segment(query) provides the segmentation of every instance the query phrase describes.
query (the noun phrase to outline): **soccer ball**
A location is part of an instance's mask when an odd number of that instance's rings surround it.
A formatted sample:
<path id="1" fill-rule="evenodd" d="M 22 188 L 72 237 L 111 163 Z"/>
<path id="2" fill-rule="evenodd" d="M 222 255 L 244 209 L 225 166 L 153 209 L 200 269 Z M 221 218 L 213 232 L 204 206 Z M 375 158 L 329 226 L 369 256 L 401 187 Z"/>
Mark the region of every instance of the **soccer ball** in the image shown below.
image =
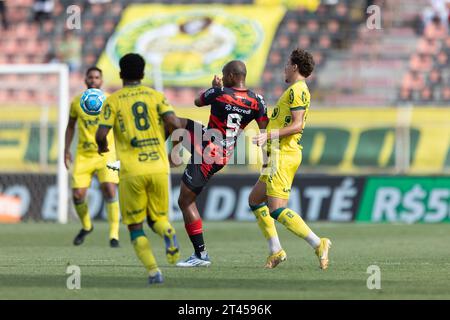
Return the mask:
<path id="1" fill-rule="evenodd" d="M 83 93 L 83 94 L 80 100 L 80 105 L 82 109 L 86 114 L 91 115 L 98 115 L 101 111 L 106 97 L 103 92 L 99 89 L 92 88 L 87 90 Z"/>

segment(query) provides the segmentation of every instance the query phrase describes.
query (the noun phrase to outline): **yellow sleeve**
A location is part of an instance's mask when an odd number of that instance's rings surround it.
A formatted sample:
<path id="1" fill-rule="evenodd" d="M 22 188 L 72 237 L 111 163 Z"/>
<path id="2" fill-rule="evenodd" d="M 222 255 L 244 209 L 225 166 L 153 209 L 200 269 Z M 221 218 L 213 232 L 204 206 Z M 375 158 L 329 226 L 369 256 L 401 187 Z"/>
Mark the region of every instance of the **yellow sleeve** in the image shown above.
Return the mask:
<path id="1" fill-rule="evenodd" d="M 69 116 L 72 118 L 77 118 L 78 115 L 77 111 L 79 103 L 80 103 L 79 99 L 76 99 L 79 97 L 75 97 L 72 101 L 70 107 L 70 111 Z"/>
<path id="2" fill-rule="evenodd" d="M 289 104 L 290 110 L 294 111 L 299 110 L 305 110 L 309 107 L 310 101 L 310 96 L 308 91 L 304 89 L 299 89 L 295 90 L 292 88 L 290 88 L 289 95 Z"/>
<path id="3" fill-rule="evenodd" d="M 113 127 L 114 125 L 116 115 L 114 101 L 112 98 L 107 98 L 107 99 L 103 108 L 101 114 L 99 124 L 101 126 Z"/>
<path id="4" fill-rule="evenodd" d="M 161 94 L 160 101 L 158 104 L 158 113 L 161 117 L 165 114 L 167 113 L 174 112 L 174 110 L 173 106 L 169 104 L 169 103 L 164 95 L 165 94 Z"/>

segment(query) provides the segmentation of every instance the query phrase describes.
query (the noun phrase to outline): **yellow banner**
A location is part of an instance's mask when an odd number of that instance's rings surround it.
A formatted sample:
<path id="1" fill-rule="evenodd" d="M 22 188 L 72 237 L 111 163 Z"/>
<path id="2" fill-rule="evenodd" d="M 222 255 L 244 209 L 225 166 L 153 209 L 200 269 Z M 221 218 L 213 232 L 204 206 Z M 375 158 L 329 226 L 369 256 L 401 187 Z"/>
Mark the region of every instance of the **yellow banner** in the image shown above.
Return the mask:
<path id="1" fill-rule="evenodd" d="M 407 173 L 421 174 L 450 172 L 450 112 L 450 108 L 422 107 L 414 108 L 343 108 L 311 110 L 305 130 L 305 136 L 309 129 L 315 133 L 309 135 L 311 148 L 308 152 L 309 158 L 305 162 L 312 166 L 321 164 L 320 159 L 324 159 L 324 154 L 336 152 L 344 156 L 333 164 L 330 172 L 351 173 L 361 173 L 365 171 L 386 172 L 395 172 L 396 143 L 403 130 L 408 130 L 409 134 L 410 166 Z M 328 135 L 324 134 L 325 128 L 331 129 Z M 337 146 L 337 141 L 343 146 L 340 150 Z M 336 133 L 342 133 L 339 139 Z M 331 147 L 333 151 L 327 150 Z"/>
<path id="2" fill-rule="evenodd" d="M 391 173 L 395 172 L 396 141 L 403 127 L 408 127 L 410 138 L 410 166 L 407 172 L 413 174 L 450 173 L 450 108 L 417 107 L 412 109 L 377 107 L 379 108 L 355 108 L 311 109 L 308 118 L 301 143 L 304 147 L 302 167 L 303 172 L 319 170 L 333 174 Z M 206 125 L 208 120 L 209 108 L 181 108 L 177 110 L 177 115 L 201 121 Z M 249 146 L 251 152 L 258 152 L 257 147 Z M 257 126 L 253 123 L 248 127 L 256 130 Z"/>
<path id="3" fill-rule="evenodd" d="M 295 9 L 304 8 L 312 12 L 316 11 L 320 4 L 320 0 L 256 0 L 254 1 L 255 5 L 267 5 L 265 6 L 274 5 L 282 5 L 286 6 L 289 10 Z"/>
<path id="4" fill-rule="evenodd" d="M 435 174 L 450 173 L 450 108 L 417 107 L 413 109 L 395 108 L 353 108 L 311 109 L 302 138 L 303 152 L 302 172 L 314 171 L 327 172 L 331 174 L 361 173 L 391 173 L 395 171 L 397 140 L 404 130 L 409 134 L 410 166 L 406 173 L 415 174 Z M 57 111 L 52 108 L 48 114 L 50 127 L 46 130 L 41 130 L 42 111 L 37 108 L 18 108 L 10 107 L 0 114 L 0 171 L 30 171 L 55 170 L 59 138 L 56 131 Z M 175 109 L 178 116 L 192 119 L 207 125 L 210 108 L 179 107 Z M 46 151 L 47 166 L 40 165 L 41 157 L 41 141 L 47 136 Z M 259 152 L 257 147 L 249 143 L 246 152 L 254 154 Z M 256 131 L 257 127 L 253 122 L 248 128 Z M 231 165 L 226 171 L 230 172 L 234 169 Z M 260 167 L 252 166 L 255 171 Z"/>
<path id="5" fill-rule="evenodd" d="M 218 5 L 172 5 L 138 4 L 129 6 L 124 12 L 122 18 L 99 60 L 98 66 L 103 70 L 107 85 L 120 86 L 118 61 L 126 53 L 134 52 L 141 54 L 146 60 L 146 83 L 152 83 L 152 72 L 159 72 L 165 84 L 176 86 L 191 86 L 208 87 L 214 74 L 221 74 L 222 67 L 226 62 L 237 59 L 246 62 L 248 71 L 247 82 L 248 86 L 255 86 L 259 84 L 273 37 L 285 12 L 284 6 L 267 7 L 250 5 L 222 6 Z"/>

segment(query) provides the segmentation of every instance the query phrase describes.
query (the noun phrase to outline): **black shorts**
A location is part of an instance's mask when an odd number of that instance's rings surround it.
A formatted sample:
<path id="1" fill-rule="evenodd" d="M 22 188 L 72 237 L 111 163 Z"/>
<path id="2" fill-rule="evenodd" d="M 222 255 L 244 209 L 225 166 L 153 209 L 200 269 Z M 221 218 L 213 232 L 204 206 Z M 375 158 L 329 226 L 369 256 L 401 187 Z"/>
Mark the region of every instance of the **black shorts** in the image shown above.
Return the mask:
<path id="1" fill-rule="evenodd" d="M 224 167 L 225 165 L 213 163 L 210 164 L 205 162 L 202 156 L 204 145 L 202 139 L 203 134 L 206 129 L 204 126 L 197 122 L 188 119 L 188 122 L 186 128 L 190 136 L 190 140 L 183 139 L 183 146 L 190 151 L 191 155 L 190 161 L 187 165 L 182 177 L 182 180 L 191 191 L 198 195 L 213 175 Z"/>

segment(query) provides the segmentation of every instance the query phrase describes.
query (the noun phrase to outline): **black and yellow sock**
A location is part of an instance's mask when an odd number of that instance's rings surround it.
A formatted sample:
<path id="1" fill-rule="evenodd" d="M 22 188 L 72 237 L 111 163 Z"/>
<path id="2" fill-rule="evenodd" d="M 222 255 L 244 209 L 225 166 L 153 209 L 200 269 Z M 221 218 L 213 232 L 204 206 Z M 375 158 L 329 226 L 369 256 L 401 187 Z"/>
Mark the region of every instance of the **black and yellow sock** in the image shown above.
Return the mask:
<path id="1" fill-rule="evenodd" d="M 148 271 L 149 275 L 153 275 L 159 270 L 154 256 L 150 246 L 150 243 L 143 230 L 136 230 L 130 231 L 131 242 L 132 242 L 136 255 L 143 264 Z"/>
<path id="2" fill-rule="evenodd" d="M 119 206 L 117 198 L 115 198 L 110 200 L 106 200 L 106 207 L 107 215 L 109 223 L 109 239 L 114 239 L 119 240 Z"/>
<path id="3" fill-rule="evenodd" d="M 89 210 L 87 203 L 85 200 L 83 200 L 78 202 L 74 202 L 74 206 L 78 216 L 80 219 L 82 226 L 82 228 L 86 231 L 88 231 L 92 229 L 92 225 L 90 217 Z"/>
<path id="4" fill-rule="evenodd" d="M 279 208 L 269 214 L 279 222 L 283 224 L 285 227 L 296 235 L 304 239 L 312 232 L 311 230 L 301 217 L 294 211 L 288 208 Z"/>
<path id="5" fill-rule="evenodd" d="M 164 238 L 166 236 L 171 237 L 175 234 L 175 230 L 168 220 L 169 219 L 159 219 L 155 221 L 152 221 L 151 227 L 155 233 L 157 233 L 160 237 Z"/>

